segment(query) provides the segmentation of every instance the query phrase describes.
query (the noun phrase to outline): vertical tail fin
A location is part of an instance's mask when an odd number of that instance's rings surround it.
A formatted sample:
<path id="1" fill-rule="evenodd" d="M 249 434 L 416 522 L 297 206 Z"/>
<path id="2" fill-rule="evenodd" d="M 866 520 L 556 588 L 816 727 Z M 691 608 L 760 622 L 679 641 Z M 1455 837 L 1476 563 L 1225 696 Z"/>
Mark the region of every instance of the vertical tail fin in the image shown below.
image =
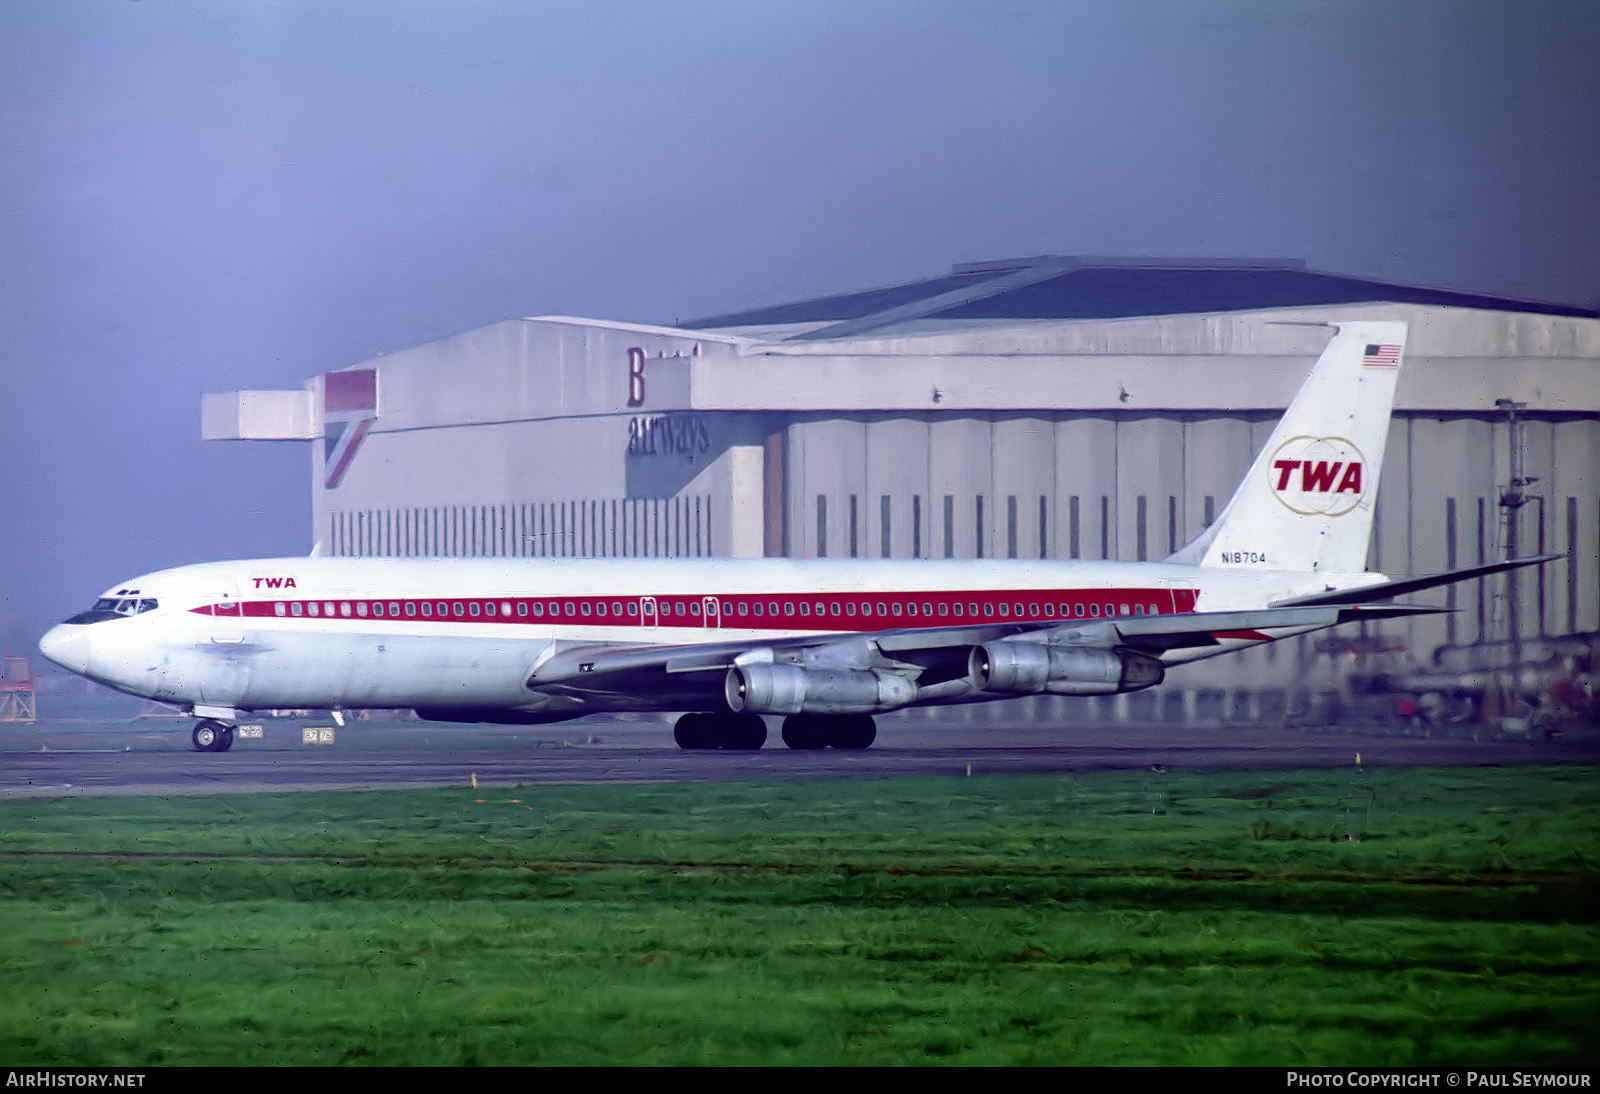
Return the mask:
<path id="1" fill-rule="evenodd" d="M 1407 324 L 1396 321 L 1342 322 L 1227 506 L 1212 525 L 1168 561 L 1206 566 L 1353 574 L 1364 569 L 1396 383 L 1407 334 Z"/>

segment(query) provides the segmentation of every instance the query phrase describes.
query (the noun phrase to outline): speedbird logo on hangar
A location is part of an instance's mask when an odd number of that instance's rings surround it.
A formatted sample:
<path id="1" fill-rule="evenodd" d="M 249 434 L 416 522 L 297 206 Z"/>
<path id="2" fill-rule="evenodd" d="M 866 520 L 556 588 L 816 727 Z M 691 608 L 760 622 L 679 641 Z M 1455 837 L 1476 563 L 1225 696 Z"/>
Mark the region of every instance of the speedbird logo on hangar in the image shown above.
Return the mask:
<path id="1" fill-rule="evenodd" d="M 1274 453 L 1268 473 L 1272 493 L 1288 508 L 1298 514 L 1340 516 L 1356 508 L 1365 496 L 1362 453 L 1346 438 L 1298 436 L 1285 441 Z"/>

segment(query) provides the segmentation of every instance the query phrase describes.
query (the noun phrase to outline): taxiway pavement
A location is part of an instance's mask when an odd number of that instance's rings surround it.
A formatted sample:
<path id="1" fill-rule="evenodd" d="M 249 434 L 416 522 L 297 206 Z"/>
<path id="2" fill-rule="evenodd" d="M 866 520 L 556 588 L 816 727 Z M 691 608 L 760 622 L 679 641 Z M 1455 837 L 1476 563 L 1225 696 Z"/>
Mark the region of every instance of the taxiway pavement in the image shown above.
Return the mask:
<path id="1" fill-rule="evenodd" d="M 680 751 L 665 719 L 590 719 L 553 727 L 507 727 L 353 722 L 341 729 L 325 721 L 264 721 L 262 739 L 239 739 L 228 753 L 197 753 L 189 745 L 189 720 L 55 722 L 0 728 L 0 798 L 84 795 L 164 795 L 457 786 L 506 787 L 540 783 L 741 780 L 841 777 L 955 776 L 1012 772 L 1165 769 L 1265 769 L 1353 765 L 1359 759 L 1367 766 L 1600 762 L 1600 735 L 1588 733 L 1552 740 L 1479 734 L 1399 735 L 1352 727 L 1109 725 L 1082 727 L 1022 722 L 971 725 L 883 718 L 877 744 L 869 751 L 793 751 L 781 746 L 774 719 L 767 747 L 757 751 Z M 307 726 L 333 728 L 332 742 L 304 743 Z"/>

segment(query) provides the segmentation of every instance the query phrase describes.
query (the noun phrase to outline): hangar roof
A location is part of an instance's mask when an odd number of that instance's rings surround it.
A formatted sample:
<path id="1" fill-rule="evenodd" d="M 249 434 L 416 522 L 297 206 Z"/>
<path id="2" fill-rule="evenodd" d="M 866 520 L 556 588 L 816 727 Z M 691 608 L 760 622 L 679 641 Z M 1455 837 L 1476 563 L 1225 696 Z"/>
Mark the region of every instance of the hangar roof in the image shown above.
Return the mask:
<path id="1" fill-rule="evenodd" d="M 703 318 L 683 325 L 697 330 L 825 323 L 791 337 L 809 339 L 851 336 L 909 320 L 1038 319 L 1090 320 L 1374 302 L 1419 304 L 1580 318 L 1600 318 L 1600 311 L 1475 294 L 1415 287 L 1312 271 L 1296 259 L 1136 259 L 1081 256 L 1040 256 L 956 266 L 950 274 L 884 288 L 848 293 Z"/>

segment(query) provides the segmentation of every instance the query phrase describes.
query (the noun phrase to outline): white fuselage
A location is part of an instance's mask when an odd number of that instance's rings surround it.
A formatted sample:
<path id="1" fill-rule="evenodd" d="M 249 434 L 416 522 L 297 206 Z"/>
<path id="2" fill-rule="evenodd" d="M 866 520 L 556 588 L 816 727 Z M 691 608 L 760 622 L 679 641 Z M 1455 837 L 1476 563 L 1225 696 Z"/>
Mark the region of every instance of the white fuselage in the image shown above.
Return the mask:
<path id="1" fill-rule="evenodd" d="M 100 603 L 153 605 L 141 611 L 86 613 L 50 630 L 40 647 L 50 659 L 94 680 L 135 695 L 193 708 L 461 708 L 573 712 L 573 700 L 544 695 L 529 680 L 557 651 L 591 645 L 610 649 L 688 647 L 733 643 L 750 648 L 797 637 L 859 635 L 1048 620 L 1095 621 L 1113 617 L 1261 608 L 1280 598 L 1377 583 L 1382 574 L 1318 575 L 1152 563 L 1025 561 L 582 560 L 289 558 L 200 564 L 152 573 L 108 591 Z M 695 695 L 666 692 L 585 699 L 582 710 L 695 709 Z M 1254 632 L 1220 636 L 1216 647 L 1168 652 L 1167 663 L 1198 659 L 1285 635 Z"/>

